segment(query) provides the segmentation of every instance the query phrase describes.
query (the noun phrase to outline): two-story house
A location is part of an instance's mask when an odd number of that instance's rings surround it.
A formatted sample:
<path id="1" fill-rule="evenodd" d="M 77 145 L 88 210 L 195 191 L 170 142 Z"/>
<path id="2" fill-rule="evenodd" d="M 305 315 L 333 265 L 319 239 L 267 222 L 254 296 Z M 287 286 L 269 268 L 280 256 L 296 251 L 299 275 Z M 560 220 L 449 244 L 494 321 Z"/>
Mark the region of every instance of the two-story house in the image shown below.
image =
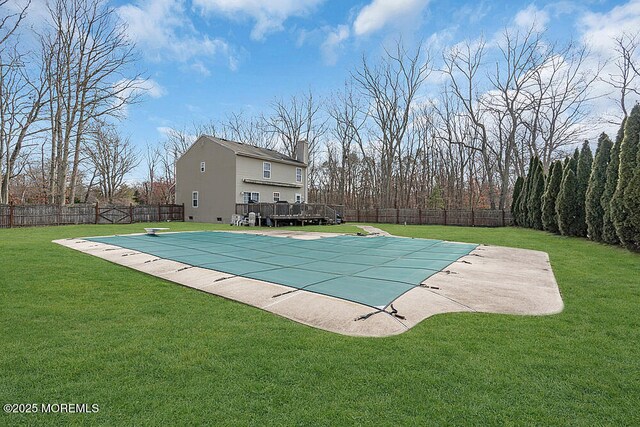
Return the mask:
<path id="1" fill-rule="evenodd" d="M 235 203 L 286 201 L 290 203 L 303 202 L 307 200 L 307 178 L 308 144 L 304 140 L 297 143 L 295 159 L 272 150 L 210 136 L 202 135 L 176 162 L 176 203 L 185 203 L 185 220 L 200 222 L 221 222 L 228 223 L 235 212 Z"/>

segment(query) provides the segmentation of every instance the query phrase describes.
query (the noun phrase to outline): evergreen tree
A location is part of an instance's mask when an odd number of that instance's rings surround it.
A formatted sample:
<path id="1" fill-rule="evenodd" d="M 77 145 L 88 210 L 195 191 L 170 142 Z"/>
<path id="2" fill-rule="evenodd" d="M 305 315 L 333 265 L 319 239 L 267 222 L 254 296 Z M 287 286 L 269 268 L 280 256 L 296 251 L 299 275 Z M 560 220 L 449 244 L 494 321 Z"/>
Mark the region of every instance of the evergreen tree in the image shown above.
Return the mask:
<path id="1" fill-rule="evenodd" d="M 544 192 L 545 178 L 542 162 L 535 156 L 533 163 L 533 168 L 531 176 L 531 184 L 527 202 L 528 218 L 529 227 L 542 230 L 542 197 Z"/>
<path id="2" fill-rule="evenodd" d="M 517 219 L 519 215 L 519 208 L 520 198 L 524 182 L 524 177 L 519 176 L 516 181 L 514 187 L 511 208 L 512 219 L 513 218 L 516 225 L 519 225 Z"/>
<path id="3" fill-rule="evenodd" d="M 611 151 L 611 154 L 607 168 L 605 188 L 601 200 L 601 205 L 604 213 L 603 218 L 602 240 L 606 243 L 613 244 L 618 244 L 619 242 L 614 224 L 612 219 L 611 210 L 611 201 L 617 186 L 619 165 L 619 160 L 620 148 L 624 135 L 624 129 L 626 122 L 626 117 L 622 123 L 617 134 L 615 142 Z"/>
<path id="4" fill-rule="evenodd" d="M 577 236 L 580 230 L 578 208 L 578 183 L 570 162 L 567 169 L 563 172 L 563 178 L 560 192 L 557 199 L 556 208 L 559 229 L 562 235 L 571 236 Z"/>
<path id="5" fill-rule="evenodd" d="M 629 185 L 632 182 L 635 170 L 637 166 L 638 148 L 640 144 L 640 105 L 636 104 L 627 119 L 625 126 L 624 135 L 620 149 L 620 155 L 618 179 L 618 183 L 611 202 L 611 215 L 618 237 L 623 245 L 628 248 L 634 249 L 638 246 L 635 240 L 636 231 L 633 224 L 632 217 L 633 212 L 636 202 L 632 199 L 634 194 L 633 187 Z"/>
<path id="6" fill-rule="evenodd" d="M 562 172 L 563 170 L 561 161 L 557 160 L 551 166 L 544 195 L 543 194 L 542 220 L 544 229 L 550 232 L 557 233 L 559 232 L 556 210 L 556 201 L 561 188 L 562 178 L 563 177 Z"/>
<path id="7" fill-rule="evenodd" d="M 577 168 L 579 161 L 580 156 L 580 152 L 579 148 L 576 148 L 572 157 L 570 160 L 574 174 L 577 174 Z"/>
<path id="8" fill-rule="evenodd" d="M 602 133 L 599 138 L 598 145 L 592 170 L 587 190 L 585 207 L 587 228 L 589 238 L 595 241 L 602 241 L 604 213 L 601 203 L 601 199 L 605 190 L 606 180 L 606 174 L 613 144 L 608 135 Z"/>
<path id="9" fill-rule="evenodd" d="M 531 175 L 533 167 L 533 157 L 529 163 L 529 168 L 526 176 L 524 180 L 523 189 L 521 192 L 518 211 L 519 215 L 518 220 L 518 225 L 522 227 L 529 227 L 528 220 L 528 196 L 530 191 L 531 181 Z"/>
<path id="10" fill-rule="evenodd" d="M 588 140 L 583 143 L 578 162 L 576 175 L 577 183 L 577 188 L 578 204 L 577 209 L 578 219 L 578 235 L 583 237 L 587 236 L 586 212 L 585 207 L 586 195 L 593 161 L 593 157 Z"/>

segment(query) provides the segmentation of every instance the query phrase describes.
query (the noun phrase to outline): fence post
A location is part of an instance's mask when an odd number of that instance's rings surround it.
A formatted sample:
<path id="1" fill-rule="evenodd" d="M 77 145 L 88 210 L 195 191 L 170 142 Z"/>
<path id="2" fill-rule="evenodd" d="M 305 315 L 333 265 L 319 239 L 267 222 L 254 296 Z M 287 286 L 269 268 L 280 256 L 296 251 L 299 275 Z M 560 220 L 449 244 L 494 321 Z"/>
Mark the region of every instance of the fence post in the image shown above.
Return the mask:
<path id="1" fill-rule="evenodd" d="M 58 205 L 57 207 L 56 214 L 56 225 L 60 225 L 61 221 L 62 209 L 62 205 Z"/>
<path id="2" fill-rule="evenodd" d="M 505 227 L 505 211 L 506 210 L 502 209 L 502 227 Z"/>
<path id="3" fill-rule="evenodd" d="M 422 222 L 422 209 L 420 208 L 418 208 L 418 223 L 419 225 L 423 225 Z"/>
<path id="4" fill-rule="evenodd" d="M 399 213 L 400 209 L 398 208 L 396 208 L 396 224 L 397 224 L 401 223 L 399 221 Z"/>
<path id="5" fill-rule="evenodd" d="M 360 223 L 360 209 L 358 208 L 356 208 L 356 218 L 357 218 L 356 222 Z"/>
<path id="6" fill-rule="evenodd" d="M 471 226 L 474 227 L 475 225 L 475 217 L 473 207 L 471 210 Z"/>
<path id="7" fill-rule="evenodd" d="M 379 209 L 378 207 L 374 208 L 376 209 L 376 223 L 379 223 Z"/>
<path id="8" fill-rule="evenodd" d="M 14 225 L 14 206 L 13 202 L 11 202 L 9 208 L 9 228 L 12 228 Z"/>
<path id="9" fill-rule="evenodd" d="M 447 212 L 446 208 L 443 208 L 444 214 L 444 224 L 446 227 L 447 223 Z"/>
<path id="10" fill-rule="evenodd" d="M 161 216 L 161 206 L 162 205 L 158 204 L 158 222 L 161 222 L 162 221 Z"/>
<path id="11" fill-rule="evenodd" d="M 185 222 L 185 205 L 186 204 L 182 203 L 182 222 Z"/>
<path id="12" fill-rule="evenodd" d="M 95 208 L 95 224 L 98 224 L 99 220 L 99 205 L 98 201 L 96 201 Z"/>
<path id="13" fill-rule="evenodd" d="M 134 223 L 133 222 L 133 207 L 132 203 L 130 203 L 129 208 L 130 224 Z"/>

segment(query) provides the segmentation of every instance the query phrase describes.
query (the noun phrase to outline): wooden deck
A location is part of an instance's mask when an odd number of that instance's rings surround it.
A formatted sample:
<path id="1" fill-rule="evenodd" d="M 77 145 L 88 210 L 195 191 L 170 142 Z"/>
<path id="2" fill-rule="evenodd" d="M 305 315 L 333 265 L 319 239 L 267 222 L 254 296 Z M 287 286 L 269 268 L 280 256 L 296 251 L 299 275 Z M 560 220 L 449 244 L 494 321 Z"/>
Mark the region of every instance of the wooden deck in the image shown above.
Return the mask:
<path id="1" fill-rule="evenodd" d="M 256 222 L 261 225 L 265 225 L 269 218 L 274 226 L 283 225 L 328 224 L 335 224 L 340 222 L 342 217 L 342 206 L 331 206 L 323 204 L 292 203 L 250 203 L 248 204 L 236 204 L 235 211 L 237 215 L 247 216 L 252 212 L 256 214 Z"/>

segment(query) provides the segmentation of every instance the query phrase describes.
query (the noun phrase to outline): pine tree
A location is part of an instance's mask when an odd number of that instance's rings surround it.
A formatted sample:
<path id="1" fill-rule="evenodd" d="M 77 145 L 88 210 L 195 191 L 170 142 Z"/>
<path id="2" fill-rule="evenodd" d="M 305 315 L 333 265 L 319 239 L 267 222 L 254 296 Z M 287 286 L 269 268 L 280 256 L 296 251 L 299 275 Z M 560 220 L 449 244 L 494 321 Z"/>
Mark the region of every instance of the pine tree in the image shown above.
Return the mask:
<path id="1" fill-rule="evenodd" d="M 634 194 L 633 187 L 629 185 L 632 182 L 635 170 L 637 166 L 638 148 L 640 144 L 640 105 L 636 104 L 632 110 L 625 124 L 624 135 L 620 149 L 620 158 L 618 178 L 618 183 L 611 202 L 611 215 L 618 237 L 623 245 L 628 248 L 634 249 L 638 246 L 635 240 L 636 231 L 632 221 L 632 210 L 635 206 L 636 202 L 632 199 Z"/>
<path id="2" fill-rule="evenodd" d="M 544 195 L 543 194 L 542 220 L 544 229 L 550 232 L 557 233 L 559 232 L 556 210 L 556 201 L 561 188 L 562 178 L 562 165 L 561 161 L 557 160 L 551 166 Z"/>
<path id="3" fill-rule="evenodd" d="M 524 177 L 519 176 L 516 180 L 514 187 L 511 206 L 511 213 L 513 218 L 516 225 L 519 225 L 517 219 L 519 215 L 519 208 L 520 198 L 524 182 Z"/>
<path id="4" fill-rule="evenodd" d="M 527 201 L 528 219 L 528 223 L 531 228 L 542 230 L 542 197 L 544 193 L 545 177 L 542 162 L 535 156 L 533 163 L 533 168 L 531 178 L 531 184 Z"/>
<path id="5" fill-rule="evenodd" d="M 626 122 L 626 117 L 622 123 L 617 134 L 616 139 L 611 151 L 611 154 L 607 168 L 605 188 L 601 200 L 601 205 L 604 213 L 603 218 L 602 240 L 606 243 L 618 245 L 619 241 L 613 220 L 611 210 L 611 201 L 617 186 L 619 166 L 619 160 L 620 148 L 624 135 L 624 129 Z"/>
<path id="6" fill-rule="evenodd" d="M 556 209 L 559 229 L 562 235 L 570 236 L 574 236 L 578 235 L 580 228 L 578 220 L 578 194 L 577 196 L 578 183 L 570 162 L 567 169 L 564 171 L 561 189 L 556 202 Z"/>
<path id="7" fill-rule="evenodd" d="M 586 201 L 585 208 L 587 225 L 588 237 L 595 241 L 602 241 L 604 213 L 604 209 L 602 208 L 601 199 L 605 190 L 606 180 L 606 174 L 613 144 L 613 143 L 605 132 L 599 136 L 598 145 L 586 195 Z"/>
<path id="8" fill-rule="evenodd" d="M 576 176 L 577 182 L 577 189 L 578 203 L 577 207 L 578 235 L 584 237 L 588 236 L 587 235 L 586 210 L 585 209 L 586 194 L 592 167 L 593 157 L 588 141 L 585 141 L 582 146 L 579 157 Z"/>

